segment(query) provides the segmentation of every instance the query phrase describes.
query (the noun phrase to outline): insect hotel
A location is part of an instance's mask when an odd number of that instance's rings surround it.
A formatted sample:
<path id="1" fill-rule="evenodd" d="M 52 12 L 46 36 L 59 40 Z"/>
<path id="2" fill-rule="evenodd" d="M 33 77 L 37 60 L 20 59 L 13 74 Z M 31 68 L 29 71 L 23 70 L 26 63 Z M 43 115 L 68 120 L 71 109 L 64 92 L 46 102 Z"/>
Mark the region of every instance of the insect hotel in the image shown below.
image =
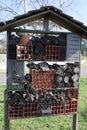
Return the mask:
<path id="1" fill-rule="evenodd" d="M 7 83 L 7 87 L 4 94 L 4 113 L 5 111 L 4 118 L 4 130 L 10 130 L 10 120 L 14 119 L 23 118 L 27 118 L 45 116 L 65 115 L 72 114 L 73 116 L 73 121 L 72 130 L 78 130 L 78 95 L 79 91 L 80 65 L 80 57 L 81 43 L 82 37 L 87 39 L 87 27 L 80 22 L 65 14 L 60 10 L 52 6 L 47 6 L 39 9 L 30 11 L 26 14 L 21 15 L 17 16 L 13 19 L 5 22 L 5 25 L 2 21 L 0 24 L 0 32 L 7 31 Z M 68 32 L 50 31 L 50 21 L 54 22 L 55 24 L 65 28 L 65 29 L 69 30 Z M 21 27 L 26 24 L 29 27 L 31 23 L 36 21 L 39 20 L 41 24 L 38 25 L 39 30 L 33 29 L 35 30 L 23 28 Z M 25 70 L 25 61 L 26 63 L 27 73 Z M 44 28 L 40 28 L 41 25 Z"/>

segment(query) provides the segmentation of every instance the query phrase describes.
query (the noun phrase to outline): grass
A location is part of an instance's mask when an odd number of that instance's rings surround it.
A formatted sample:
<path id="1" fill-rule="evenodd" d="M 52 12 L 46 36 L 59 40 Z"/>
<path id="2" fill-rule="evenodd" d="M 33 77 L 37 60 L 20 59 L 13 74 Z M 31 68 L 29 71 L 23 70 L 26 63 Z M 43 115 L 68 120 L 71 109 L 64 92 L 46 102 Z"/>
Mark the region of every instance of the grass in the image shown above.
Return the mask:
<path id="1" fill-rule="evenodd" d="M 37 118 L 33 118 L 23 119 L 11 120 L 10 126 L 11 128 L 11 130 L 72 130 L 72 115 L 62 115 L 60 116 L 49 117 Z M 79 120 L 78 125 L 79 129 L 77 130 L 87 130 L 87 77 L 83 77 L 85 78 L 81 78 L 80 83 L 80 95 L 79 100 L 80 98 L 79 103 Z M 4 109 L 3 104 L 0 103 L 0 130 L 3 130 L 4 124 L 4 120 L 3 122 L 4 118 L 3 116 L 4 114 Z M 3 97 L 4 93 L 3 95 L 5 88 L 5 86 L 1 86 L 0 89 L 0 98 L 1 102 L 3 99 Z"/>

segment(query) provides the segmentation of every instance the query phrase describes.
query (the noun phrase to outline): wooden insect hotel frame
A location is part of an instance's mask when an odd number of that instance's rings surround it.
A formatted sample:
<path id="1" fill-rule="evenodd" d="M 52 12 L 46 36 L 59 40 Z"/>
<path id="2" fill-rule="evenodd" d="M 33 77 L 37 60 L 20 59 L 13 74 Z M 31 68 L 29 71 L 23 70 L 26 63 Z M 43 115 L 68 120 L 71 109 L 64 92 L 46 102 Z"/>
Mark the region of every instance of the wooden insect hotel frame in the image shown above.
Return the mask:
<path id="1" fill-rule="evenodd" d="M 7 88 L 4 94 L 4 122 L 5 122 L 4 126 L 4 130 L 10 130 L 10 120 L 12 119 L 25 118 L 45 116 L 53 116 L 58 115 L 73 114 L 73 121 L 72 130 L 78 130 L 78 99 L 80 71 L 80 59 L 81 43 L 82 37 L 87 38 L 87 28 L 80 22 L 75 20 L 71 17 L 65 14 L 60 10 L 54 7 L 50 6 L 46 6 L 39 9 L 31 11 L 26 14 L 15 17 L 13 20 L 6 21 L 6 26 L 2 21 L 0 28 L 0 32 L 7 30 Z M 43 30 L 39 30 L 19 29 L 18 27 L 25 24 L 30 23 L 41 18 L 43 22 Z M 50 20 L 59 25 L 67 29 L 72 32 L 67 32 L 49 31 L 49 20 Z M 25 75 L 24 70 L 24 62 L 27 61 L 28 63 L 27 65 L 28 71 Z M 16 32 L 15 36 L 13 32 Z M 37 33 L 39 35 L 33 35 Z"/>

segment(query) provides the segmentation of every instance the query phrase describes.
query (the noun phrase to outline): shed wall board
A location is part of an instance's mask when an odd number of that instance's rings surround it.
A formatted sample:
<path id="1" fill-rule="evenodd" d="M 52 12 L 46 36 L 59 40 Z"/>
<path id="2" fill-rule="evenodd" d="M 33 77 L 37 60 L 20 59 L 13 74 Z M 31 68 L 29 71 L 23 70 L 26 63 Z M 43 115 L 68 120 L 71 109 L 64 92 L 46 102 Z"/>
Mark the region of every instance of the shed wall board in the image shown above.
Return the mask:
<path id="1" fill-rule="evenodd" d="M 80 60 L 80 56 L 81 42 L 81 36 L 76 34 L 67 34 L 67 45 L 66 56 L 66 60 L 69 61 L 79 61 Z"/>

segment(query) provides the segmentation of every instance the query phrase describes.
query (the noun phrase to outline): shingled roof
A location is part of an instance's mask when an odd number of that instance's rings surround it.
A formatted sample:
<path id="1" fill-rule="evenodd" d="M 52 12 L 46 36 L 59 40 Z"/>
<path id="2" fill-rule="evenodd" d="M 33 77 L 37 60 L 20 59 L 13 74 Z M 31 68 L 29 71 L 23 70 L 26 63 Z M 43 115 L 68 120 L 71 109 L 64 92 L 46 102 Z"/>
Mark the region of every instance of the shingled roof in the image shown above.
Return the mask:
<path id="1" fill-rule="evenodd" d="M 72 17 L 64 13 L 60 10 L 52 6 L 46 6 L 39 9 L 30 11 L 28 13 L 14 17 L 14 19 L 6 21 L 7 22 L 0 22 L 0 32 L 5 31 L 10 28 L 12 29 L 12 28 L 20 26 L 24 24 L 32 22 L 41 18 L 43 18 L 48 17 L 49 19 L 50 20 L 63 27 L 72 32 L 82 35 L 83 38 L 87 39 L 87 26 L 86 26 L 82 23 L 76 20 Z"/>

